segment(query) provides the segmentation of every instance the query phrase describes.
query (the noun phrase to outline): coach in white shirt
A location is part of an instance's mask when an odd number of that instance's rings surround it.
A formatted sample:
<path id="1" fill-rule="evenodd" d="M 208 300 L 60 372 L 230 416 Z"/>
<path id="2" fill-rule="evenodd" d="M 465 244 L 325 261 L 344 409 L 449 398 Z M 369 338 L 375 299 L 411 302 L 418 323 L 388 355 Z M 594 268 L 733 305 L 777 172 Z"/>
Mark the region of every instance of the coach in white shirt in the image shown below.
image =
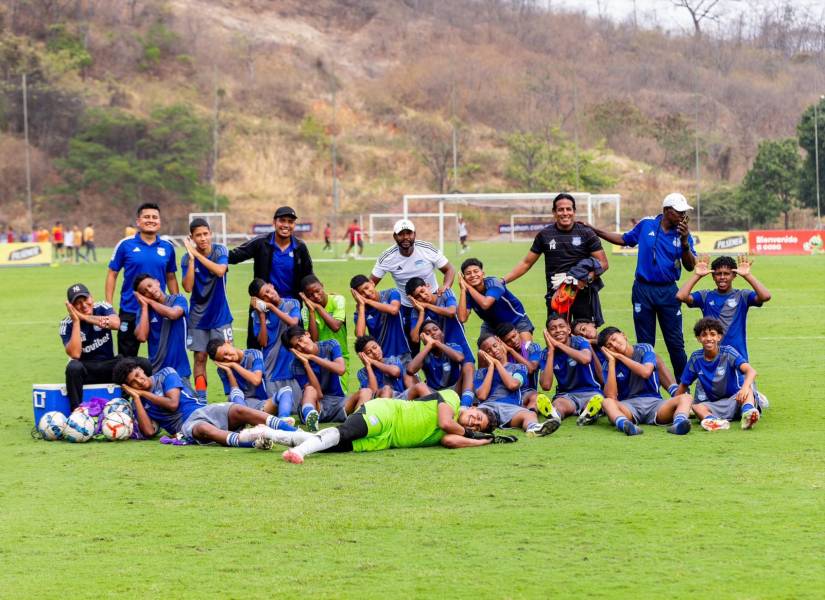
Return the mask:
<path id="1" fill-rule="evenodd" d="M 386 250 L 377 260 L 370 277 L 377 286 L 386 273 L 391 275 L 401 296 L 401 311 L 405 331 L 409 338 L 410 320 L 412 304 L 406 293 L 406 282 L 414 277 L 422 278 L 438 296 L 451 287 L 455 276 L 455 269 L 441 251 L 428 242 L 417 241 L 414 223 L 406 218 L 396 222 L 393 228 L 393 235 L 396 245 Z M 435 273 L 436 268 L 444 274 L 443 285 L 439 287 Z"/>

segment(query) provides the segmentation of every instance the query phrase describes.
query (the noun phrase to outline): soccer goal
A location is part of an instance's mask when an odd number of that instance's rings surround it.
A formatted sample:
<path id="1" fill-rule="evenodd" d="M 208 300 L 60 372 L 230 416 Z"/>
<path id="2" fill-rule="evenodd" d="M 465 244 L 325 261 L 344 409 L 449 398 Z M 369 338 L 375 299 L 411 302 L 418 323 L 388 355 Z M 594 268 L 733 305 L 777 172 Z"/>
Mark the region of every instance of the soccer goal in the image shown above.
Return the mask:
<path id="1" fill-rule="evenodd" d="M 189 220 L 187 224 L 187 229 L 192 220 L 196 218 L 201 218 L 207 221 L 212 231 L 214 242 L 223 245 L 227 245 L 227 226 L 226 213 L 221 212 L 217 213 L 189 213 Z"/>

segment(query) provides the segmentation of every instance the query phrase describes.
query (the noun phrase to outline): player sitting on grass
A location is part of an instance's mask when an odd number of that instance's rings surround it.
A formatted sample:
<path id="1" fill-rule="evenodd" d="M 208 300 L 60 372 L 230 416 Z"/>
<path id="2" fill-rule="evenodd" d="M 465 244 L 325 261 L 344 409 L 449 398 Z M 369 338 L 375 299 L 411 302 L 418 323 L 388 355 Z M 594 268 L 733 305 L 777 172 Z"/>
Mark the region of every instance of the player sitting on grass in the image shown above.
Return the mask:
<path id="1" fill-rule="evenodd" d="M 248 292 L 251 298 L 253 331 L 262 350 L 266 394 L 277 407 L 277 416 L 286 417 L 292 415 L 294 402 L 301 396 L 301 392 L 293 376 L 292 369 L 294 355 L 282 344 L 282 335 L 290 327 L 300 324 L 300 304 L 296 299 L 281 298 L 273 285 L 259 278 L 255 278 L 249 285 Z"/>
<path id="2" fill-rule="evenodd" d="M 381 348 L 372 336 L 366 335 L 357 338 L 355 342 L 355 350 L 364 366 L 358 371 L 357 376 L 361 389 L 369 389 L 371 393 L 369 400 L 375 397 L 390 398 L 411 399 L 428 394 L 430 390 L 427 386 L 408 373 L 398 357 L 384 357 Z"/>
<path id="3" fill-rule="evenodd" d="M 694 334 L 703 348 L 692 353 L 682 375 L 678 393 L 682 394 L 688 391 L 691 384 L 697 379 L 704 392 L 706 400 L 693 404 L 693 411 L 700 420 L 703 428 L 709 431 L 729 428 L 730 421 L 741 415 L 741 429 L 751 429 L 760 418 L 759 410 L 755 406 L 753 387 L 757 373 L 751 366 L 733 347 L 721 345 L 724 334 L 724 328 L 718 319 L 702 318 L 694 325 Z"/>
<path id="4" fill-rule="evenodd" d="M 554 380 L 558 383 L 551 403 L 547 395 L 539 394 L 537 398 L 537 409 L 551 420 L 555 420 L 558 428 L 564 418 L 578 414 L 577 424 L 586 425 L 594 423 L 598 417 L 603 399 L 596 374 L 597 364 L 589 342 L 581 337 L 571 335 L 571 329 L 565 317 L 553 312 L 549 317 L 543 334 L 547 346 L 540 358 L 542 369 L 539 382 L 543 390 L 551 390 Z"/>
<path id="5" fill-rule="evenodd" d="M 533 325 L 526 313 L 521 302 L 505 285 L 500 278 L 485 277 L 482 262 L 476 258 L 469 258 L 462 263 L 459 284 L 461 290 L 457 312 L 459 320 L 463 323 L 467 322 L 471 309 L 482 319 L 481 333 L 493 333 L 495 326 L 501 323 L 513 323 L 524 342 L 532 340 Z"/>
<path id="6" fill-rule="evenodd" d="M 375 284 L 363 275 L 356 275 L 351 280 L 350 285 L 352 295 L 356 302 L 356 311 L 354 317 L 356 329 L 356 336 L 360 337 L 369 333 L 378 343 L 381 347 L 385 357 L 397 357 L 405 364 L 410 360 L 410 348 L 404 329 L 401 316 L 401 296 L 397 289 L 393 288 L 380 291 L 376 290 Z"/>
<path id="7" fill-rule="evenodd" d="M 294 419 L 282 419 L 248 407 L 231 402 L 207 404 L 202 403 L 188 390 L 174 369 L 167 367 L 151 376 L 146 375 L 139 361 L 133 358 L 124 358 L 114 368 L 113 378 L 132 399 L 140 432 L 146 437 L 154 437 L 162 428 L 171 436 L 179 436 L 185 441 L 203 444 L 214 443 L 226 446 L 268 448 L 272 445 L 266 434 L 276 429 L 293 430 Z M 252 429 L 242 429 L 247 425 L 252 425 Z"/>
<path id="8" fill-rule="evenodd" d="M 263 377 L 264 365 L 263 355 L 261 351 L 256 349 L 244 349 L 236 348 L 230 341 L 222 342 L 216 339 L 210 340 L 207 346 L 207 354 L 218 366 L 218 373 L 224 388 L 224 394 L 234 401 L 242 402 L 251 407 L 275 414 L 275 409 L 271 402 L 266 406 L 268 398 Z M 236 387 L 242 394 L 242 398 L 232 392 Z"/>
<path id="9" fill-rule="evenodd" d="M 287 329 L 283 336 L 283 344 L 292 351 L 296 359 L 293 363 L 293 374 L 303 391 L 300 416 L 309 431 L 317 431 L 319 422 L 341 422 L 363 402 L 371 397 L 371 390 L 361 390 L 347 398 L 341 378 L 347 368 L 337 340 L 313 341 L 308 333 L 299 325 Z"/>
<path id="10" fill-rule="evenodd" d="M 517 441 L 516 436 L 498 436 L 481 432 L 482 426 L 489 427 L 488 417 L 476 408 L 461 409 L 458 395 L 453 390 L 442 390 L 412 401 L 393 399 L 376 399 L 368 402 L 348 417 L 340 427 L 325 429 L 316 434 L 300 431 L 291 432 L 279 431 L 274 432 L 274 441 L 292 448 L 283 453 L 284 460 L 296 464 L 302 464 L 306 456 L 318 452 L 366 452 L 397 448 L 408 448 L 441 445 L 448 448 L 461 448 L 498 443 L 509 443 Z"/>
<path id="11" fill-rule="evenodd" d="M 302 291 L 298 294 L 305 305 L 301 312 L 304 329 L 308 331 L 313 341 L 323 341 L 329 339 L 337 340 L 341 348 L 343 358 L 349 370 L 349 352 L 347 342 L 346 313 L 346 300 L 343 295 L 327 293 L 323 284 L 313 273 L 304 277 L 299 284 Z M 348 381 L 348 369 L 344 376 L 344 380 Z"/>
<path id="12" fill-rule="evenodd" d="M 136 276 L 133 284 L 134 296 L 139 305 L 134 334 L 137 340 L 142 343 L 148 341 L 148 355 L 154 371 L 159 371 L 166 367 L 173 367 L 187 386 L 191 387 L 190 381 L 191 371 L 186 347 L 188 306 L 185 297 L 180 294 L 164 294 L 159 281 L 144 273 Z"/>
<path id="13" fill-rule="evenodd" d="M 482 333 L 479 338 L 479 358 L 484 360 L 488 366 L 477 370 L 475 377 L 476 396 L 481 403 L 479 407 L 489 414 L 496 427 L 520 427 L 531 437 L 539 437 L 551 434 L 558 428 L 560 421 L 546 420 L 542 423 L 538 423 L 536 413 L 523 407 L 522 389 L 527 379 L 527 370 L 525 366 L 517 363 L 507 362 L 508 356 L 504 343 L 492 333 Z"/>
<path id="14" fill-rule="evenodd" d="M 605 383 L 602 409 L 618 430 L 630 436 L 644 433 L 639 424 L 673 424 L 667 429 L 668 433 L 683 435 L 691 430 L 689 416 L 692 400 L 691 395 L 686 393 L 664 400 L 660 395 L 655 353 L 649 344 L 630 344 L 625 334 L 615 327 L 606 327 L 599 333 L 598 344 L 605 356 L 604 379 Z"/>
<path id="15" fill-rule="evenodd" d="M 414 277 L 406 282 L 406 292 L 413 305 L 413 309 L 410 315 L 410 338 L 413 343 L 419 343 L 421 329 L 425 321 L 430 320 L 436 322 L 443 333 L 445 343 L 458 345 L 461 349 L 465 362 L 474 362 L 474 357 L 463 326 L 457 315 L 457 306 L 458 302 L 451 289 L 446 289 L 440 296 L 434 293 L 422 278 Z"/>
<path id="16" fill-rule="evenodd" d="M 473 388 L 473 376 L 474 372 L 473 363 L 465 361 L 462 349 L 458 344 L 444 342 L 444 333 L 436 321 L 426 320 L 421 324 L 419 338 L 424 344 L 416 355 L 406 366 L 407 374 L 414 376 L 423 369 L 427 385 L 433 390 L 452 389 L 461 395 L 461 405 L 465 407 L 473 404 L 474 397 Z"/>
<path id="17" fill-rule="evenodd" d="M 522 400 L 525 407 L 534 409 L 536 404 L 539 368 L 542 349 L 536 342 L 522 340 L 512 323 L 501 323 L 495 329 L 496 336 L 503 342 L 508 355 L 508 362 L 522 364 L 527 370 L 527 379 L 522 389 Z"/>

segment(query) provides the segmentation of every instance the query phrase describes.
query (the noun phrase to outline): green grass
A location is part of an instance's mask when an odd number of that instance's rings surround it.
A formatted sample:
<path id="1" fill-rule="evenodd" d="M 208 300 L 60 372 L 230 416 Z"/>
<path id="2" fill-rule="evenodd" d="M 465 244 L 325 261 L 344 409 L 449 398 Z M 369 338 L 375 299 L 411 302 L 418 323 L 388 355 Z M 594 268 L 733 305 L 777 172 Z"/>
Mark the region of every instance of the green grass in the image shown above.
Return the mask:
<path id="1" fill-rule="evenodd" d="M 454 452 L 439 448 L 311 457 L 302 468 L 282 463 L 279 454 L 213 447 L 170 448 L 154 442 L 67 444 L 31 440 L 31 383 L 61 382 L 66 359 L 56 333 L 67 285 L 81 280 L 102 298 L 105 265 L 0 270 L 0 335 L 4 350 L 0 397 L 0 596 L 271 597 L 633 597 L 820 598 L 825 587 L 825 468 L 825 422 L 822 415 L 825 261 L 813 257 L 759 258 L 753 271 L 772 291 L 774 300 L 750 314 L 749 343 L 761 390 L 771 398 L 771 409 L 754 431 L 705 432 L 698 428 L 685 437 L 668 436 L 663 428 L 645 427 L 645 436 L 627 439 L 605 423 L 582 430 L 569 420 L 550 438 Z M 635 259 L 613 256 L 602 296 L 607 321 L 631 332 L 630 286 Z M 476 245 L 471 251 L 485 260 L 487 273 L 502 274 L 527 250 L 527 244 Z M 318 263 L 316 271 L 330 290 L 345 291 L 351 275 L 371 269 L 371 262 Z M 542 318 L 543 270 L 541 264 L 513 287 L 539 323 Z M 230 270 L 230 294 L 235 315 L 243 315 L 250 265 Z M 686 330 L 699 314 L 687 309 Z M 469 336 L 476 337 L 479 323 L 472 319 Z M 688 335 L 688 351 L 697 347 Z"/>

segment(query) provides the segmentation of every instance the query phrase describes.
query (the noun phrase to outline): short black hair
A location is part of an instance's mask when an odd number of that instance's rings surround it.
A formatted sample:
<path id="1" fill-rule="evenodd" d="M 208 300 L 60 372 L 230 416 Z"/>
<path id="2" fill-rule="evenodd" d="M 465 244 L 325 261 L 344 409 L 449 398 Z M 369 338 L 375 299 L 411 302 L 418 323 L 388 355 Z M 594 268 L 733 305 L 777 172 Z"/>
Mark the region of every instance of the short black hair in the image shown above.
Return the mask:
<path id="1" fill-rule="evenodd" d="M 212 339 L 207 343 L 206 352 L 210 359 L 214 360 L 218 349 L 226 342 L 220 339 Z"/>
<path id="2" fill-rule="evenodd" d="M 602 329 L 598 336 L 597 341 L 597 347 L 603 347 L 611 336 L 616 333 L 622 333 L 620 329 L 613 326 L 609 326 Z"/>
<path id="3" fill-rule="evenodd" d="M 483 263 L 477 258 L 469 258 L 462 262 L 460 269 L 462 273 L 471 266 L 476 266 L 483 271 Z"/>
<path id="4" fill-rule="evenodd" d="M 311 273 L 302 278 L 299 283 L 299 286 L 302 291 L 304 291 L 311 285 L 316 283 L 321 284 L 321 283 L 317 276 Z"/>
<path id="5" fill-rule="evenodd" d="M 426 319 L 425 319 L 421 326 L 420 332 L 421 331 L 423 331 L 426 326 L 431 324 L 436 326 L 437 327 L 441 330 L 442 329 L 439 323 L 433 319 L 429 318 L 428 318 Z"/>
<path id="6" fill-rule="evenodd" d="M 405 287 L 405 291 L 407 295 L 412 295 L 418 287 L 427 285 L 426 283 L 422 278 L 418 277 L 413 277 L 407 281 Z"/>
<path id="7" fill-rule="evenodd" d="M 350 288 L 356 290 L 362 285 L 369 282 L 369 280 L 366 276 L 362 274 L 358 274 L 351 278 L 350 284 Z"/>
<path id="8" fill-rule="evenodd" d="M 555 312 L 553 312 L 548 315 L 545 324 L 547 327 L 552 321 L 559 320 L 563 320 L 567 323 L 567 319 L 564 316 L 559 313 Z"/>
<path id="9" fill-rule="evenodd" d="M 299 337 L 303 336 L 306 332 L 302 325 L 295 325 L 287 328 L 282 335 L 281 340 L 284 347 L 288 348 L 292 347 L 290 343 L 294 337 Z"/>
<path id="10" fill-rule="evenodd" d="M 152 278 L 152 275 L 145 273 L 139 273 L 133 281 L 133 291 L 137 291 L 139 286 L 144 280 Z"/>
<path id="11" fill-rule="evenodd" d="M 496 325 L 494 329 L 495 335 L 502 339 L 511 332 L 517 330 L 514 324 L 510 322 L 503 322 Z"/>
<path id="12" fill-rule="evenodd" d="M 574 327 L 580 324 L 591 324 L 595 325 L 595 321 L 591 318 L 575 318 L 572 323 L 572 327 Z"/>
<path id="13" fill-rule="evenodd" d="M 485 414 L 488 418 L 489 426 L 485 429 L 484 433 L 489 433 L 497 429 L 500 425 L 498 417 L 496 411 L 489 407 L 479 406 L 478 409 Z"/>
<path id="14" fill-rule="evenodd" d="M 732 270 L 737 268 L 737 263 L 732 257 L 728 256 L 721 256 L 712 261 L 710 266 L 712 271 L 714 271 L 721 267 L 727 267 Z"/>
<path id="15" fill-rule="evenodd" d="M 194 233 L 194 230 L 200 227 L 205 227 L 211 231 L 211 227 L 206 219 L 198 217 L 194 219 L 190 222 L 189 227 L 190 234 Z"/>
<path id="16" fill-rule="evenodd" d="M 695 337 L 699 337 L 704 331 L 711 330 L 718 332 L 720 335 L 724 335 L 725 331 L 724 326 L 718 319 L 710 318 L 702 318 L 696 322 L 693 329 Z"/>
<path id="17" fill-rule="evenodd" d="M 495 334 L 488 331 L 483 331 L 479 336 L 477 341 L 477 345 L 479 349 L 480 348 L 483 342 L 492 337 L 497 337 Z"/>
<path id="18" fill-rule="evenodd" d="M 126 383 L 129 374 L 137 368 L 143 369 L 143 365 L 137 358 L 131 357 L 121 359 L 117 362 L 112 372 L 112 379 L 115 384 L 122 385 Z"/>
<path id="19" fill-rule="evenodd" d="M 160 213 L 160 208 L 157 203 L 148 202 L 144 202 L 138 207 L 136 212 L 136 216 L 140 216 L 143 210 L 151 209 L 152 210 L 156 210 Z"/>
<path id="20" fill-rule="evenodd" d="M 364 335 L 356 338 L 354 348 L 357 353 L 363 352 L 367 344 L 372 341 L 376 341 L 374 337 L 370 335 Z"/>
<path id="21" fill-rule="evenodd" d="M 250 283 L 248 287 L 248 293 L 250 297 L 257 297 L 261 289 L 266 283 L 263 279 L 259 278 L 254 278 Z"/>
<path id="22" fill-rule="evenodd" d="M 552 202 L 552 209 L 555 211 L 558 201 L 563 200 L 568 200 L 572 202 L 573 209 L 576 210 L 576 205 L 575 198 L 571 194 L 567 193 L 560 193 L 556 196 L 555 196 Z"/>

